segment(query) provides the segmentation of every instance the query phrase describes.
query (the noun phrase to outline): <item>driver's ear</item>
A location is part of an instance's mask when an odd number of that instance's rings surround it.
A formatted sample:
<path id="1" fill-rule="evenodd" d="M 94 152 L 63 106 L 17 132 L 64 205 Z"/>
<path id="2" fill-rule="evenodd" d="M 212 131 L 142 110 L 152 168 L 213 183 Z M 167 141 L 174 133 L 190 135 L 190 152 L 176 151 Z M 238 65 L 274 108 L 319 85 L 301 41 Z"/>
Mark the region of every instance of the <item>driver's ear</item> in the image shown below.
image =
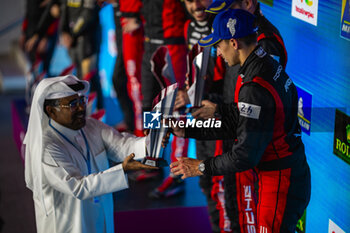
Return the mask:
<path id="1" fill-rule="evenodd" d="M 238 40 L 233 38 L 231 38 L 230 41 L 231 44 L 236 51 L 239 47 L 238 44 Z"/>
<path id="2" fill-rule="evenodd" d="M 242 6 L 244 10 L 246 10 L 250 12 L 251 11 L 253 6 L 254 6 L 253 1 L 254 0 L 243 0 L 242 2 Z"/>
<path id="3" fill-rule="evenodd" d="M 56 110 L 57 111 L 55 107 L 51 106 L 46 106 L 46 111 L 48 114 L 50 118 L 55 118 L 56 114 Z"/>

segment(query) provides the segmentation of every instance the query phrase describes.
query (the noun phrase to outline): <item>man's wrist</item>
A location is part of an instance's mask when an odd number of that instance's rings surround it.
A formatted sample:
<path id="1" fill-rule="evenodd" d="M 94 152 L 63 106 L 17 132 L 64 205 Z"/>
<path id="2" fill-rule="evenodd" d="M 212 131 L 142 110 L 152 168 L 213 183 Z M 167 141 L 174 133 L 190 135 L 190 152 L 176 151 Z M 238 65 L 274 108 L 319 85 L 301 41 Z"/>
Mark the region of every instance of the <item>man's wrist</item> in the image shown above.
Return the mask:
<path id="1" fill-rule="evenodd" d="M 205 170 L 205 163 L 204 165 L 203 160 L 200 160 L 202 161 L 198 161 L 200 162 L 198 166 L 198 169 L 202 176 L 204 174 Z"/>
<path id="2" fill-rule="evenodd" d="M 212 174 L 211 161 L 215 158 L 213 157 L 206 159 L 202 161 L 203 165 L 204 163 L 205 169 L 203 173 L 205 175 L 212 176 Z"/>

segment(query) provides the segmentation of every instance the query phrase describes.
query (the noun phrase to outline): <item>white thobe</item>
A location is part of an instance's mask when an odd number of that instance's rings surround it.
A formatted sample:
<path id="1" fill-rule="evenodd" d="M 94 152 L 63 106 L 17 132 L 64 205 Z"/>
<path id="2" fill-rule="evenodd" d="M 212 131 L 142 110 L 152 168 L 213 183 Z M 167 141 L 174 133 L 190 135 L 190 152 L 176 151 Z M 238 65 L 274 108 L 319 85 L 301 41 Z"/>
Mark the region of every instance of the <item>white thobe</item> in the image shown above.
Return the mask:
<path id="1" fill-rule="evenodd" d="M 39 199 L 34 198 L 37 229 L 38 233 L 76 233 L 80 232 L 89 233 L 109 233 L 114 232 L 113 209 L 113 203 L 112 192 L 118 191 L 129 187 L 121 164 L 109 168 L 108 158 L 116 162 L 120 162 L 131 153 L 135 153 L 135 158 L 138 159 L 145 157 L 145 138 L 139 138 L 129 134 L 121 134 L 112 128 L 94 119 L 87 118 L 86 124 L 82 129 L 88 142 L 90 150 L 90 154 L 91 174 L 89 174 L 87 163 L 83 157 L 83 153 L 86 157 L 86 150 L 85 143 L 76 148 L 72 145 L 53 129 L 49 125 L 43 135 L 43 157 L 42 162 L 43 184 L 43 194 L 45 203 L 46 213 Z M 72 130 L 62 126 L 51 120 L 52 125 L 69 139 L 73 144 L 77 145 L 76 136 L 81 132 Z"/>

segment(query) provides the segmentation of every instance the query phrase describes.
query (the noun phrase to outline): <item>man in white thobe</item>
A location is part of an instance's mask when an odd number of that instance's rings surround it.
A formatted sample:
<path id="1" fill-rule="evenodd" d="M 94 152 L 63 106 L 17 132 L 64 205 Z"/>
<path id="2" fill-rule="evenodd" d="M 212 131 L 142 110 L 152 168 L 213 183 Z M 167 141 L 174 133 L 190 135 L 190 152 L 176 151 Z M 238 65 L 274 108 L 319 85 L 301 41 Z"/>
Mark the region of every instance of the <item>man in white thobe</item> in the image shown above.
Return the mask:
<path id="1" fill-rule="evenodd" d="M 25 169 L 25 176 L 27 187 L 33 191 L 37 229 L 38 233 L 65 233 L 69 232 L 76 233 L 114 232 L 113 203 L 112 193 L 129 187 L 125 171 L 138 169 L 151 168 L 136 161 L 132 158 L 140 159 L 145 156 L 145 138 L 139 138 L 129 134 L 122 134 L 101 122 L 85 116 L 86 108 L 86 99 L 85 95 L 89 87 L 88 82 L 79 80 L 71 75 L 61 77 L 45 79 L 40 82 L 34 94 L 27 132 L 24 142 L 26 146 Z M 110 168 L 108 159 L 123 163 Z"/>

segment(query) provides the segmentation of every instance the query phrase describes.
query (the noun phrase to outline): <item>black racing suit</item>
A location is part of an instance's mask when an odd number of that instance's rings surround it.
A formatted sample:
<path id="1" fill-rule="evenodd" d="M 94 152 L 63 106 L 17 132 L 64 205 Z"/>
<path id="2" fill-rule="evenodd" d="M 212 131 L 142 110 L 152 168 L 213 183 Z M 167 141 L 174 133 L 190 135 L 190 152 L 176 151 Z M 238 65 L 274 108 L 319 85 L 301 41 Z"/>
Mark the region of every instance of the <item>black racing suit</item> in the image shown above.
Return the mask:
<path id="1" fill-rule="evenodd" d="M 48 41 L 48 45 L 47 49 L 44 54 L 37 54 L 34 48 L 28 55 L 31 62 L 33 65 L 38 57 L 43 60 L 43 70 L 48 73 L 48 76 L 50 76 L 49 72 L 51 59 L 52 57 L 57 40 L 57 24 L 56 19 L 53 18 L 50 13 L 50 9 L 53 4 L 56 3 L 56 0 L 52 0 L 46 4 L 43 4 L 45 0 L 27 0 L 26 5 L 26 13 L 25 20 L 26 24 L 24 30 L 26 40 L 30 39 L 35 33 L 39 36 L 39 40 L 43 38 L 43 37 L 47 37 Z"/>
<path id="2" fill-rule="evenodd" d="M 284 45 L 283 40 L 277 28 L 268 21 L 262 14 L 260 10 L 259 2 L 254 13 L 256 19 L 255 23 L 258 28 L 258 44 L 262 46 L 266 52 L 272 56 L 276 60 L 285 68 L 287 61 L 287 53 Z M 237 189 L 236 185 L 237 181 L 237 175 L 230 175 L 224 175 L 224 182 L 226 210 L 229 217 L 232 223 L 232 230 L 238 230 L 239 226 L 237 221 L 238 217 L 238 204 L 236 200 L 231 197 L 237 193 Z M 235 87 L 239 73 L 238 71 L 240 67 L 239 65 L 234 65 L 236 66 L 227 67 L 227 71 L 224 79 L 224 83 L 223 98 L 224 103 L 232 103 L 234 99 Z M 233 139 L 229 140 L 223 140 L 223 152 L 227 152 L 231 151 L 234 141 Z"/>
<path id="3" fill-rule="evenodd" d="M 45 10 L 45 7 L 41 7 L 43 0 L 27 0 L 26 3 L 26 8 L 25 17 L 26 23 L 25 30 L 24 32 L 27 39 L 28 39 L 34 35 L 37 31 L 38 28 L 37 27 L 42 15 Z"/>
<path id="4" fill-rule="evenodd" d="M 99 7 L 95 0 L 64 0 L 61 9 L 61 14 L 60 31 L 69 33 L 73 39 L 73 42 L 68 51 L 73 63 L 75 64 L 77 71 L 77 77 L 82 80 L 90 71 L 95 71 L 95 75 L 91 79 L 91 90 L 97 92 L 97 105 L 99 109 L 103 107 L 101 86 L 98 73 L 98 56 L 101 38 L 101 30 L 99 20 Z"/>
<path id="5" fill-rule="evenodd" d="M 114 68 L 113 76 L 112 81 L 113 79 L 113 85 L 117 95 L 117 97 L 124 115 L 124 120 L 129 130 L 133 132 L 135 127 L 134 122 L 134 112 L 132 108 L 132 102 L 129 96 L 127 89 L 127 78 L 124 61 L 122 52 L 123 45 L 122 40 L 123 36 L 121 23 L 121 19 L 122 13 L 120 10 L 119 0 L 113 4 L 114 16 L 116 36 L 116 43 L 118 54 Z"/>
<path id="6" fill-rule="evenodd" d="M 301 136 L 301 132 L 297 117 L 298 99 L 296 88 L 291 80 L 285 72 L 282 66 L 265 52 L 259 45 L 248 57 L 239 71 L 239 75 L 235 89 L 235 102 L 230 104 L 218 105 L 217 111 L 222 117 L 222 127 L 218 129 L 186 129 L 185 136 L 200 139 L 219 139 L 238 138 L 230 151 L 226 152 L 221 156 L 204 160 L 205 168 L 204 175 L 220 175 L 254 169 L 258 176 L 259 181 L 257 215 L 258 229 L 262 232 L 295 232 L 296 224 L 309 202 L 311 186 L 309 167 L 307 163 Z M 250 229 L 257 227 L 249 225 Z"/>

